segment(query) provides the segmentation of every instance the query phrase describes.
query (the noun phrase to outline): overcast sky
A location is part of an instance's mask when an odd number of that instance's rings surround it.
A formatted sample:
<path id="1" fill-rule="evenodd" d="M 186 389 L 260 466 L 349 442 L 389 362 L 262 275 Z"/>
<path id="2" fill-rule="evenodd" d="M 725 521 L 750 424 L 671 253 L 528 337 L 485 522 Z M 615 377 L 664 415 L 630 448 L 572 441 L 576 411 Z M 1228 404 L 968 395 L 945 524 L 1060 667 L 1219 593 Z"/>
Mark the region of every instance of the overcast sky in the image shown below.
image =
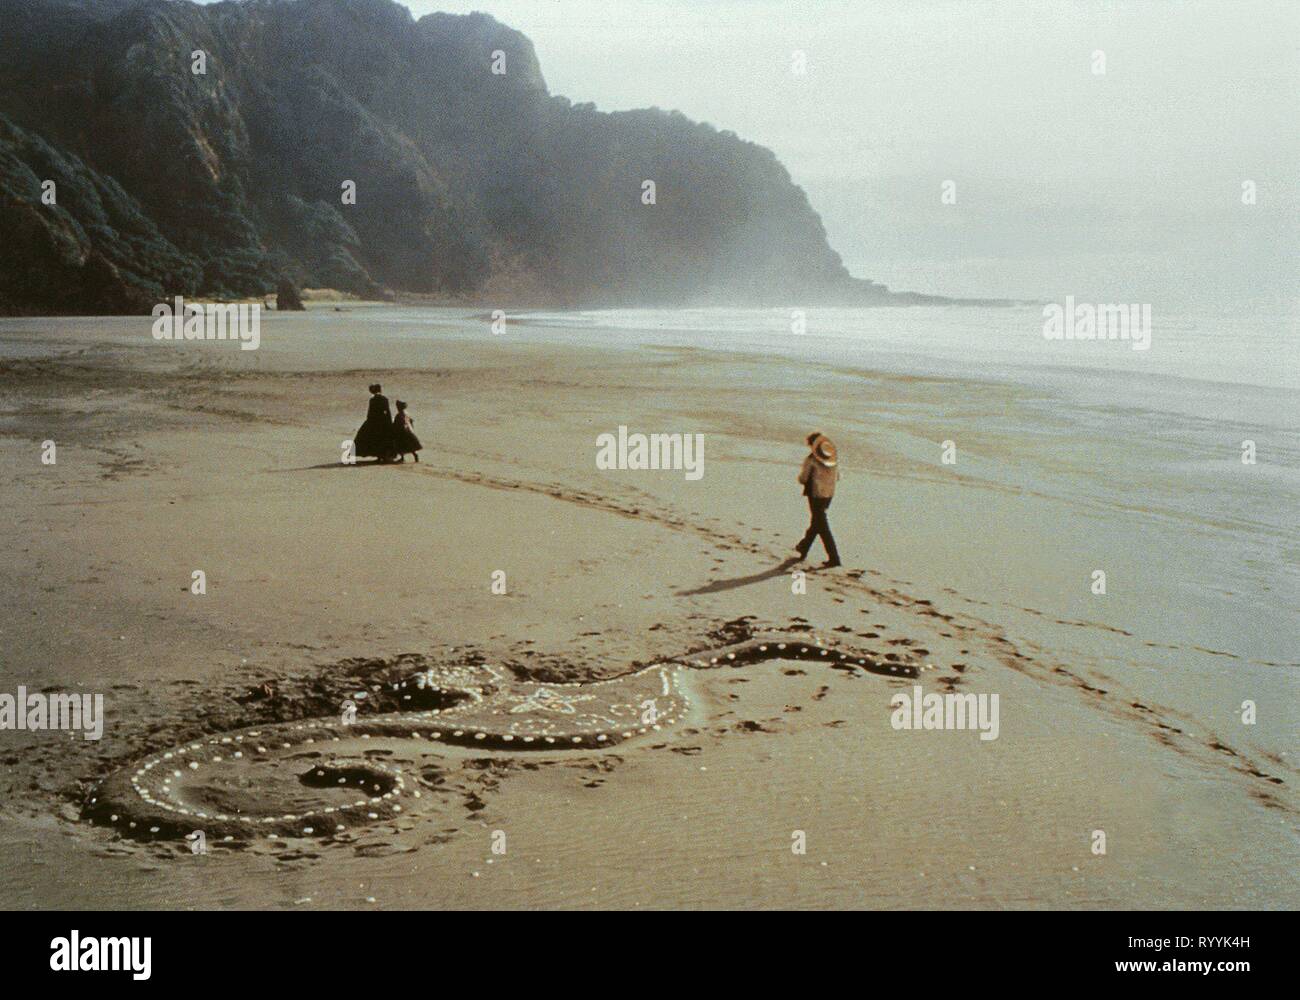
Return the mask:
<path id="1" fill-rule="evenodd" d="M 820 211 L 834 245 L 854 274 L 921 291 L 1035 297 L 1072 293 L 1105 302 L 1180 295 L 1240 298 L 1261 287 L 1294 284 L 1297 204 L 1300 1 L 1194 2 L 1032 0 L 992 3 L 923 0 L 406 0 L 414 14 L 482 10 L 530 36 L 551 92 L 607 110 L 654 106 L 677 110 L 772 148 Z M 1240 196 L 1246 179 L 1258 185 L 1258 205 L 1244 207 Z M 807 75 L 790 71 L 795 49 L 807 53 Z M 956 205 L 941 203 L 942 184 L 955 182 Z M 1105 75 L 1093 73 L 1096 50 L 1105 53 Z"/>

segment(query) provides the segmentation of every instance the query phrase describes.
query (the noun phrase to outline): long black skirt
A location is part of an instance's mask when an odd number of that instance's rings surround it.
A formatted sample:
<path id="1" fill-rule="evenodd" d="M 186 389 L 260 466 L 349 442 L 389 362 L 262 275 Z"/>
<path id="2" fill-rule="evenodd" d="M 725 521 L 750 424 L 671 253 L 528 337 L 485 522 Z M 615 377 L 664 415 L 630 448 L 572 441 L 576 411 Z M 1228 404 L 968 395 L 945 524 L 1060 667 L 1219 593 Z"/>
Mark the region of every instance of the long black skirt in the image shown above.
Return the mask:
<path id="1" fill-rule="evenodd" d="M 360 457 L 372 457 L 386 459 L 396 456 L 392 423 L 377 419 L 367 419 L 354 435 L 355 456 Z"/>

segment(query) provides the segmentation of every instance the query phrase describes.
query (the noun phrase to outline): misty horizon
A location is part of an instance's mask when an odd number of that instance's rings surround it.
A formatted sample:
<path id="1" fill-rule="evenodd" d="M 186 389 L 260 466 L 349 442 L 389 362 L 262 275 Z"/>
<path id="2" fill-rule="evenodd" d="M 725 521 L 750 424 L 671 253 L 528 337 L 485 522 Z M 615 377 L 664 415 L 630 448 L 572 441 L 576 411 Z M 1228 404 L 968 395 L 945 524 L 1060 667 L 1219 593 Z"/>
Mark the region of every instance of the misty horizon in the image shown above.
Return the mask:
<path id="1" fill-rule="evenodd" d="M 772 149 L 823 219 L 831 243 L 854 276 L 925 294 L 1048 300 L 1070 293 L 1098 300 L 1205 306 L 1222 301 L 1294 306 L 1297 135 L 1292 106 L 1300 81 L 1300 63 L 1291 44 L 1300 20 L 1293 4 L 1263 3 L 1127 8 L 1034 3 L 1005 7 L 778 0 L 602 4 L 595 0 L 405 0 L 413 14 L 483 12 L 529 36 L 551 92 L 610 112 L 658 105 Z M 1245 180 L 1256 182 L 1259 201 L 1247 211 L 1240 199 Z M 795 49 L 807 53 L 807 75 L 789 71 Z M 1097 49 L 1106 53 L 1106 74 L 1093 75 L 1091 59 Z M 941 184 L 956 183 L 956 205 L 941 204 Z"/>

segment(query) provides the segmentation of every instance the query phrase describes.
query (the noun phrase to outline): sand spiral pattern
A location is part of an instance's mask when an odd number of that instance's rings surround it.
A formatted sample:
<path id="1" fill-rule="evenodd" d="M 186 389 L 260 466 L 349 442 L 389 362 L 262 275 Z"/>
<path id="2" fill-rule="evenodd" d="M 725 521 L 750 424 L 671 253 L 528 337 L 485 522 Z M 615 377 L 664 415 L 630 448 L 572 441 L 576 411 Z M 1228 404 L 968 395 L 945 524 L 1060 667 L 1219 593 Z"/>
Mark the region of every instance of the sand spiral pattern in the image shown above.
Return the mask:
<path id="1" fill-rule="evenodd" d="M 435 806 L 417 771 L 383 757 L 463 753 L 466 748 L 496 755 L 599 753 L 624 742 L 675 726 L 691 708 L 684 677 L 691 668 L 737 667 L 763 660 L 819 660 L 846 669 L 903 677 L 916 676 L 915 665 L 880 663 L 827 642 L 798 636 L 781 635 L 708 649 L 607 680 L 581 684 L 519 681 L 503 669 L 487 665 L 455 665 L 433 668 L 391 684 L 391 691 L 405 703 L 441 702 L 450 694 L 462 699 L 454 705 L 368 715 L 348 705 L 340 716 L 249 727 L 191 741 L 154 754 L 108 777 L 87 799 L 85 816 L 136 840 L 174 840 L 200 829 L 209 843 L 272 837 L 333 837 Z"/>

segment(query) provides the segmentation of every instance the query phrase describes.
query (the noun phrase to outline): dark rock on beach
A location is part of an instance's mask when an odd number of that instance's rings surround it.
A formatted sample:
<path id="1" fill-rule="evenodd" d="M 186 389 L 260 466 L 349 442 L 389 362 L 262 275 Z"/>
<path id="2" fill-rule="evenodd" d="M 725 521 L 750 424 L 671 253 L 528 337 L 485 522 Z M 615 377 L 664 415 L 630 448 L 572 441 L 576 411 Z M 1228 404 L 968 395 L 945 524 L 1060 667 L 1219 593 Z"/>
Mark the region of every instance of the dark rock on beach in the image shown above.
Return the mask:
<path id="1" fill-rule="evenodd" d="M 287 279 L 281 279 L 278 285 L 276 295 L 276 311 L 305 311 L 305 307 L 302 301 L 299 290 Z"/>

